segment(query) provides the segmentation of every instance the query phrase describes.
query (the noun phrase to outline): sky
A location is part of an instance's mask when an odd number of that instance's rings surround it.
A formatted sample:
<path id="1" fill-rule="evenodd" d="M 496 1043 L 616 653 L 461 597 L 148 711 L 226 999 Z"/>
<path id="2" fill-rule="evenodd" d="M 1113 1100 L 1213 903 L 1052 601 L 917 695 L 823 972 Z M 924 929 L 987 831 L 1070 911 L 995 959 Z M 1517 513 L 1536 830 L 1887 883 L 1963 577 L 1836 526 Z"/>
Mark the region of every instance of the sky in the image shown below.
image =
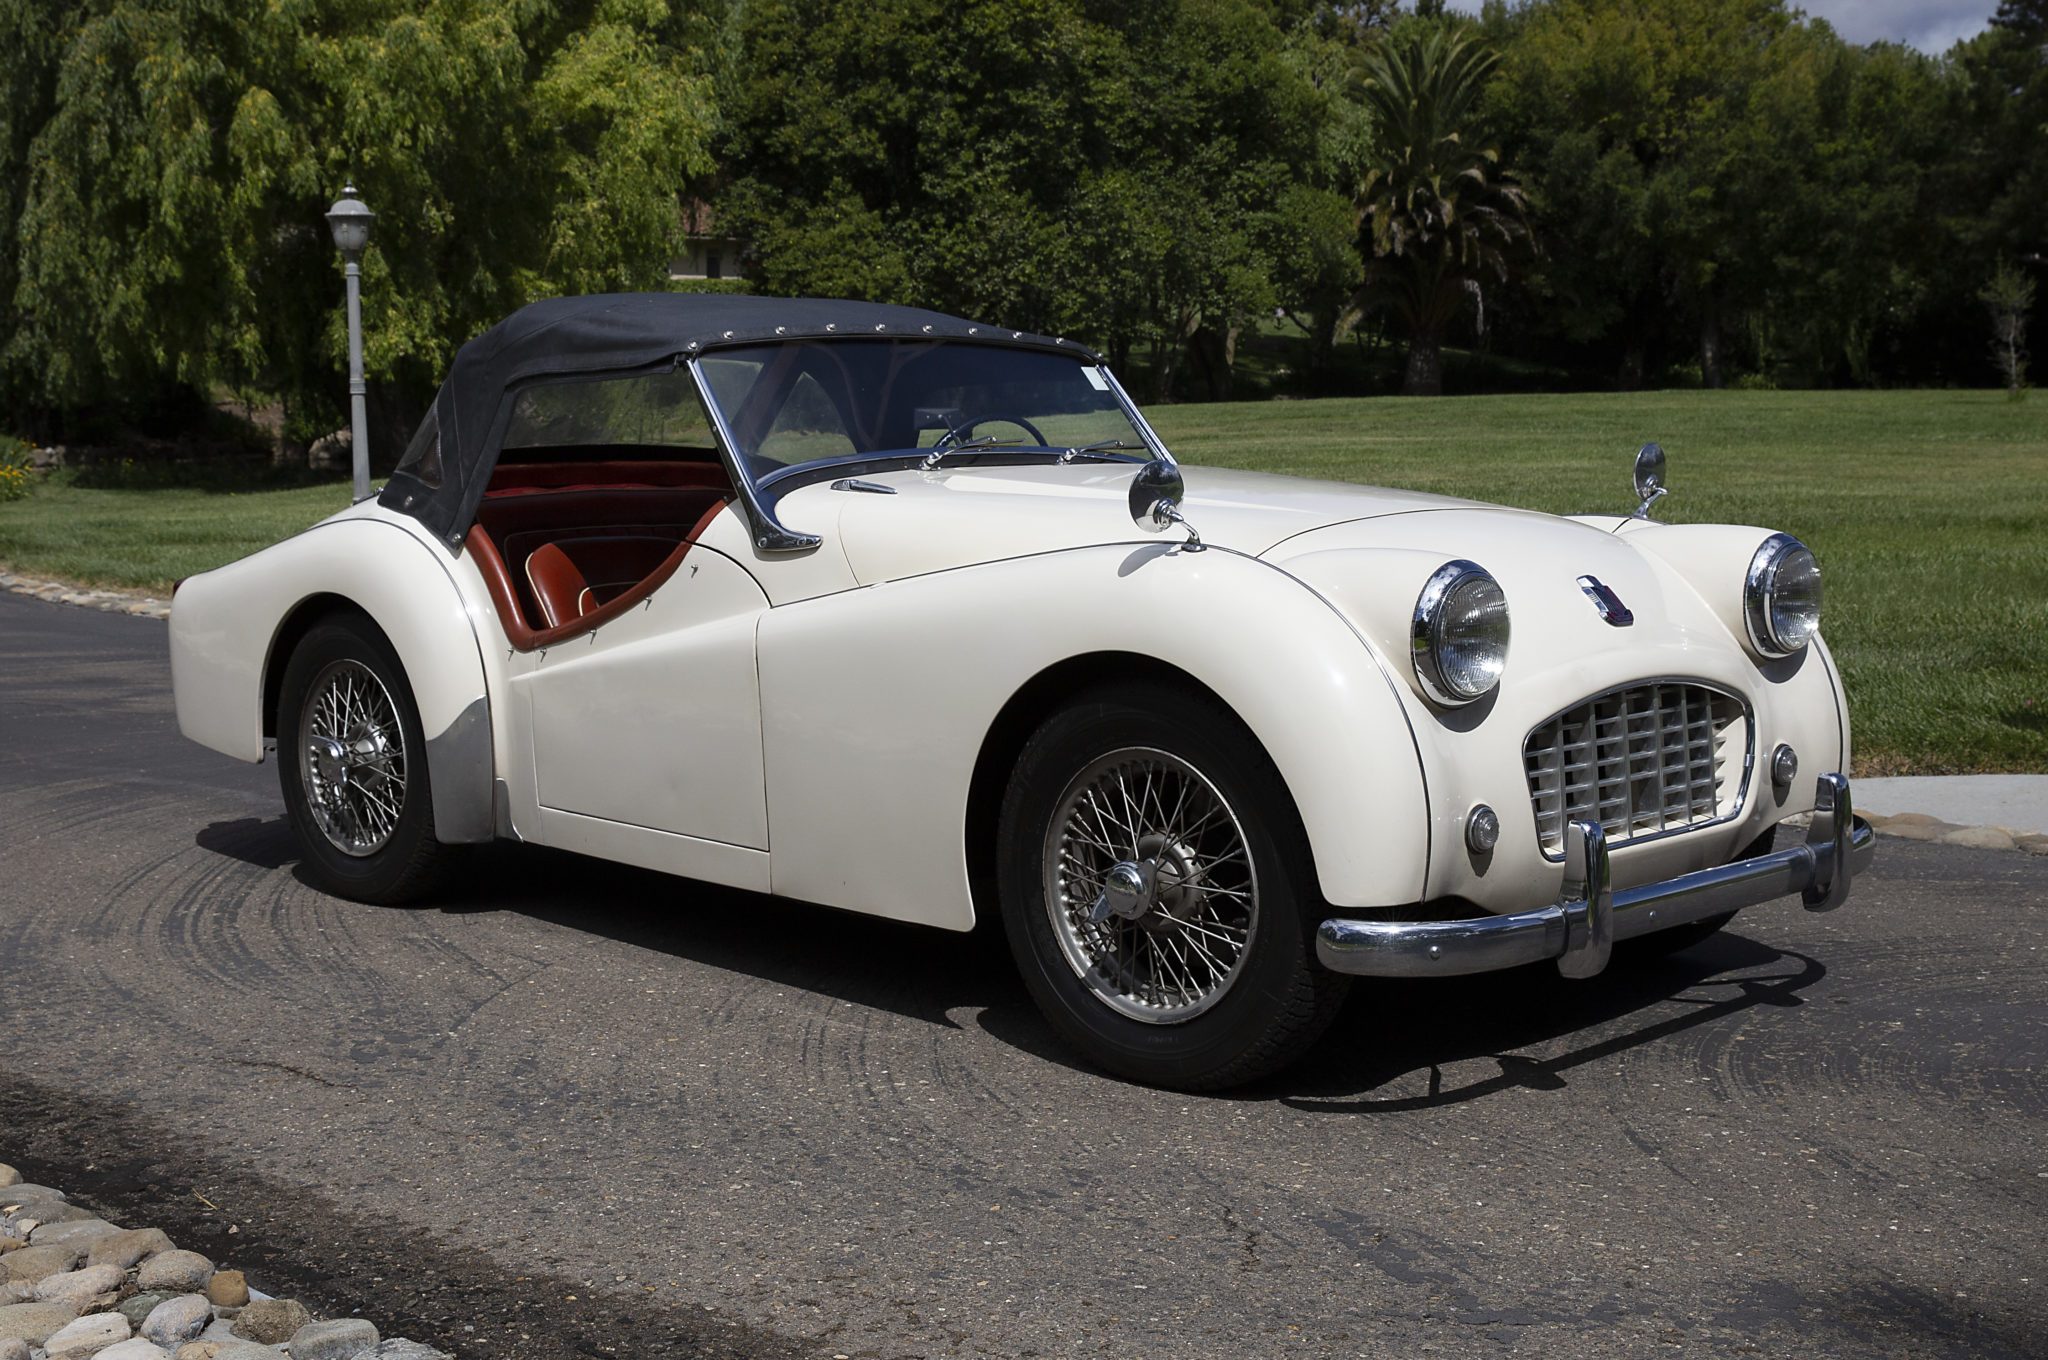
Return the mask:
<path id="1" fill-rule="evenodd" d="M 1940 53 L 1957 41 L 1974 35 L 1984 29 L 1997 6 L 1997 0 L 1793 0 L 1794 5 L 1817 17 L 1825 18 L 1846 40 L 1859 43 L 1883 40 L 1904 42 L 1930 53 Z M 1477 12 L 1481 7 L 1481 0 L 1448 0 L 1450 9 Z"/>

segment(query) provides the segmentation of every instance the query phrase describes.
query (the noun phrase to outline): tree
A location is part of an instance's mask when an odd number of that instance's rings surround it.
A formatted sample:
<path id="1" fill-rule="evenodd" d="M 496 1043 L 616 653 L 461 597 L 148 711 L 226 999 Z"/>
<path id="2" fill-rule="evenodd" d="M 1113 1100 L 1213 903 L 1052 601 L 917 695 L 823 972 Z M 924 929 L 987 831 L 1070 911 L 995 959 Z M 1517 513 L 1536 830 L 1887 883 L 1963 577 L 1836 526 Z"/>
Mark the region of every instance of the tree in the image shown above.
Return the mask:
<path id="1" fill-rule="evenodd" d="M 1156 398 L 1191 382 L 1208 396 L 1228 392 L 1238 332 L 1274 305 L 1275 251 L 1290 244 L 1275 220 L 1275 203 L 1313 153 L 1325 99 L 1283 53 L 1283 7 L 1250 0 L 1138 0 L 1118 7 L 1064 0 L 764 0 L 746 7 L 725 159 L 737 172 L 720 203 L 733 229 L 750 241 L 752 273 L 761 289 L 909 301 L 1090 341 L 1120 365 L 1143 355 Z"/>
<path id="2" fill-rule="evenodd" d="M 0 307 L 8 337 L 0 359 L 10 391 L 47 406 L 78 408 L 169 384 L 250 387 L 282 394 L 304 432 L 338 416 L 343 341 L 338 266 L 320 214 L 347 178 L 381 214 L 365 261 L 366 365 L 386 397 L 415 410 L 460 342 L 522 302 L 551 293 L 656 284 L 680 236 L 676 191 L 708 170 L 713 114 L 696 19 L 655 0 L 333 0 L 255 7 L 233 0 L 86 0 L 53 38 L 35 0 L 7 0 L 0 39 L 39 33 L 48 98 L 29 102 L 33 124 L 0 137 L 0 192 L 18 243 Z M 379 429 L 385 448 L 407 432 Z"/>
<path id="3" fill-rule="evenodd" d="M 2025 346 L 2027 318 L 2034 300 L 2035 288 L 2032 280 L 2009 262 L 2001 261 L 1986 287 L 1978 294 L 1992 318 L 1994 332 L 1993 357 L 2013 399 L 2018 399 L 2024 394 L 2028 353 Z"/>
<path id="4" fill-rule="evenodd" d="M 1513 251 L 1528 239 L 1524 193 L 1502 168 L 1499 148 L 1483 139 L 1478 123 L 1479 105 L 1497 58 L 1460 27 L 1420 24 L 1398 28 L 1365 58 L 1363 100 L 1375 123 L 1374 141 L 1357 194 L 1367 294 L 1392 310 L 1408 329 L 1410 342 L 1403 389 L 1410 395 L 1438 395 L 1442 388 L 1441 349 L 1450 326 L 1471 304 L 1483 309 L 1485 281 L 1507 279 Z"/>

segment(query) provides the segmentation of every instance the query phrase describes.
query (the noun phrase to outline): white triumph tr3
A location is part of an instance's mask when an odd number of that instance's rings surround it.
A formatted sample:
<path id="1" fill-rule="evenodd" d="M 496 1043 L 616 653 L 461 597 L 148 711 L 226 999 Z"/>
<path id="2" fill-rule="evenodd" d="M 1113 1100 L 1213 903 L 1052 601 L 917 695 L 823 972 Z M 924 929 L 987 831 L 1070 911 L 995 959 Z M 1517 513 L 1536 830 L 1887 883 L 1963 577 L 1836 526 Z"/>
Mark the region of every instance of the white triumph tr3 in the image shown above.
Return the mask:
<path id="1" fill-rule="evenodd" d="M 726 885 L 964 932 L 992 912 L 1049 1023 L 1105 1070 L 1187 1090 L 1237 1084 L 1287 1064 L 1326 1026 L 1354 976 L 1424 978 L 1552 961 L 1572 978 L 1602 971 L 1617 939 L 1698 942 L 1744 907 L 1790 896 L 1816 912 L 1840 906 L 1873 841 L 1850 807 L 1848 709 L 1818 625 L 1821 578 L 1806 546 L 1765 528 L 1657 523 L 1664 455 L 1638 452 L 1636 513 L 1560 517 L 1406 491 L 1180 467 L 1097 354 L 1071 342 L 891 305 L 713 295 L 614 295 L 536 302 L 466 345 L 383 492 L 251 557 L 179 583 L 170 624 L 177 717 L 187 737 L 247 762 L 276 751 L 283 797 L 312 881 L 338 896 L 389 904 L 428 891 L 457 845 L 509 837 Z"/>

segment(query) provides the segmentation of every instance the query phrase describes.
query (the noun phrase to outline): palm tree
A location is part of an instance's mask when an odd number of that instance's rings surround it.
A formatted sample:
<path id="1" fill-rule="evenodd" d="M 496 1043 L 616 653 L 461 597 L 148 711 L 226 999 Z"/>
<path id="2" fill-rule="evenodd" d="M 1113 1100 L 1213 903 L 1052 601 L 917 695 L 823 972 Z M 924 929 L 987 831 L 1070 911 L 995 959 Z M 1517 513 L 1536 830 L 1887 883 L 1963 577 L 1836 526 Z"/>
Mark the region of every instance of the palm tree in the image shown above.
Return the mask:
<path id="1" fill-rule="evenodd" d="M 1403 390 L 1410 395 L 1439 395 L 1442 387 L 1441 347 L 1449 327 L 1470 299 L 1483 307 L 1482 278 L 1506 279 L 1513 250 L 1529 239 L 1524 194 L 1499 166 L 1499 147 L 1481 144 L 1475 129 L 1477 106 L 1497 57 L 1458 28 L 1415 25 L 1392 33 L 1363 58 L 1361 99 L 1377 125 L 1374 147 L 1356 195 L 1366 272 L 1360 302 L 1388 307 L 1405 325 L 1411 338 Z"/>

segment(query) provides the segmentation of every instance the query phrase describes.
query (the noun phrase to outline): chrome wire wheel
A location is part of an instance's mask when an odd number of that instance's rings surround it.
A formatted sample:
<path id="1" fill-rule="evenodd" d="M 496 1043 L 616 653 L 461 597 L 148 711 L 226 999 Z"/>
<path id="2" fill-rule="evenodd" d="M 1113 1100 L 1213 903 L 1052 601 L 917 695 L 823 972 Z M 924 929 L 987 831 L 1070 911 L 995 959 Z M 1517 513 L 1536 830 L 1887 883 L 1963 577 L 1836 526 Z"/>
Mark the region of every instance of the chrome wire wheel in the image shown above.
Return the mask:
<path id="1" fill-rule="evenodd" d="M 1056 806 L 1043 847 L 1044 899 L 1061 952 L 1074 973 L 1099 1000 L 1119 1014 L 1149 1024 L 1172 1024 L 1195 1018 L 1222 1000 L 1242 971 L 1258 921 L 1259 887 L 1244 829 L 1227 800 L 1199 770 L 1171 752 L 1132 746 L 1096 759 L 1073 778 Z"/>
<path id="2" fill-rule="evenodd" d="M 301 775 L 311 816 L 329 842 L 344 853 L 358 859 L 375 854 L 391 840 L 399 825 L 407 788 L 407 754 L 403 729 L 390 694 L 375 672 L 357 660 L 330 661 L 313 679 L 300 715 Z"/>

